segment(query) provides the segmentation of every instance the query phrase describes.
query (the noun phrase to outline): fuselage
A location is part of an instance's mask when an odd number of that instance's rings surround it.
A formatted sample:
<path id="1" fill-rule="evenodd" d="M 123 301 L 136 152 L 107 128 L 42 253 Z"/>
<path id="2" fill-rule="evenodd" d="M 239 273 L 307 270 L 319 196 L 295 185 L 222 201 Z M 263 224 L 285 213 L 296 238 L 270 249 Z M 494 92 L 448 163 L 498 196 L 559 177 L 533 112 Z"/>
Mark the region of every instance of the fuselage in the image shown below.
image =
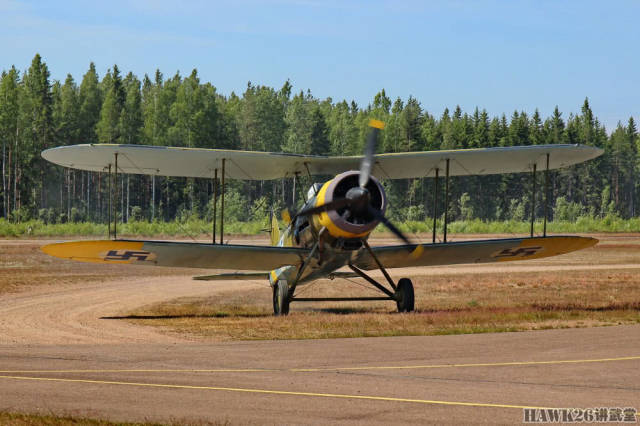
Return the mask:
<path id="1" fill-rule="evenodd" d="M 299 247 L 311 249 L 316 248 L 313 256 L 297 281 L 300 284 L 324 277 L 356 260 L 364 250 L 363 245 L 379 222 L 367 212 L 353 212 L 348 208 L 326 211 L 309 216 L 296 215 L 281 235 L 277 245 L 283 247 Z M 347 192 L 358 185 L 359 171 L 347 171 L 320 185 L 315 183 L 310 189 L 307 200 L 301 210 L 322 205 L 346 196 Z M 381 211 L 386 210 L 386 196 L 383 188 L 377 179 L 371 176 L 366 188 L 371 197 L 368 201 L 372 207 Z M 294 266 L 286 266 L 271 271 L 270 278 L 273 285 L 279 279 L 294 280 L 298 272 L 298 268 Z"/>

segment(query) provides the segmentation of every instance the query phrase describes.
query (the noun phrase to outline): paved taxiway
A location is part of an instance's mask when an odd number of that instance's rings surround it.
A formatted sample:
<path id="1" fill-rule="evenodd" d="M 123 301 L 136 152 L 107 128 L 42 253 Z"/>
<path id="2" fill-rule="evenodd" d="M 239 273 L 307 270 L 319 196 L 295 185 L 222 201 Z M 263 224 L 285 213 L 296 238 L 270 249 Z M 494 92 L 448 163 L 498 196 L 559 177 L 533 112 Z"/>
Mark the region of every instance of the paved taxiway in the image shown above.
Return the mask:
<path id="1" fill-rule="evenodd" d="M 234 423 L 275 424 L 360 423 L 364 424 L 417 423 L 521 423 L 524 407 L 640 407 L 640 325 L 494 334 L 421 337 L 207 343 L 166 343 L 50 345 L 8 344 L 0 347 L 0 409 L 47 413 L 60 412 L 125 420 L 210 419 Z"/>

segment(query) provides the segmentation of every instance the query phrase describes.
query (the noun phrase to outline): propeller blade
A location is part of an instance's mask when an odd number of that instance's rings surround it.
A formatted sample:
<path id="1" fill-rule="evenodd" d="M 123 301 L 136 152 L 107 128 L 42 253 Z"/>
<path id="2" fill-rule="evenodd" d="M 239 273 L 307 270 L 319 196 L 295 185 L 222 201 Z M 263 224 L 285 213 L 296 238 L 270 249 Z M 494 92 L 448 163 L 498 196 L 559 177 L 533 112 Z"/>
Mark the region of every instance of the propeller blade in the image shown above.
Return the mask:
<path id="1" fill-rule="evenodd" d="M 370 214 L 374 216 L 377 220 L 384 224 L 388 229 L 409 246 L 411 243 L 405 235 L 391 222 L 378 210 L 373 208 L 369 208 Z"/>
<path id="2" fill-rule="evenodd" d="M 352 200 L 345 198 L 340 198 L 319 206 L 310 207 L 299 212 L 296 216 L 307 216 L 316 214 L 324 212 L 330 210 L 337 210 L 347 206 L 351 204 Z"/>
<path id="3" fill-rule="evenodd" d="M 393 233 L 404 242 L 408 245 L 413 245 L 409 239 L 390 221 L 378 210 L 370 207 L 369 210 L 370 214 L 374 216 L 378 220 L 382 223 Z M 423 245 L 417 244 L 414 250 L 410 250 L 410 254 L 413 259 L 420 257 L 424 250 Z"/>
<path id="4" fill-rule="evenodd" d="M 365 188 L 369 180 L 369 178 L 373 165 L 375 150 L 376 152 L 377 139 L 379 131 L 384 128 L 384 123 L 381 121 L 372 119 L 369 124 L 371 128 L 365 149 L 364 156 L 361 162 L 359 178 L 359 185 L 361 188 Z"/>

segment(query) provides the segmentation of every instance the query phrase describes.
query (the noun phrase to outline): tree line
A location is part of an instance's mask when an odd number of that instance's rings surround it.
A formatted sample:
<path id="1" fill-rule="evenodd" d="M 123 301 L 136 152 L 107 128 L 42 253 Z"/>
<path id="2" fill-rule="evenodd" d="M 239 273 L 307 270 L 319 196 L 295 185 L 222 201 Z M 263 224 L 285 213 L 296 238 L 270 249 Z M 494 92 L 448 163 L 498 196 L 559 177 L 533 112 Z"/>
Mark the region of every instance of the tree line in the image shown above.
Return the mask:
<path id="1" fill-rule="evenodd" d="M 187 77 L 177 73 L 167 78 L 158 70 L 151 76 L 145 74 L 141 80 L 131 72 L 123 76 L 116 64 L 100 79 L 93 62 L 78 84 L 69 73 L 64 81 L 52 80 L 46 63 L 37 53 L 26 71 L 20 72 L 14 66 L 2 71 L 0 85 L 0 139 L 2 143 L 2 177 L 0 218 L 17 222 L 38 218 L 47 223 L 74 221 L 106 222 L 110 191 L 106 174 L 65 169 L 42 160 L 40 152 L 51 147 L 84 143 L 116 143 L 289 152 L 322 155 L 361 155 L 371 117 L 387 123 L 380 137 L 379 152 L 394 152 L 545 144 L 578 143 L 604 148 L 606 154 L 588 163 L 550 173 L 550 218 L 573 220 L 580 216 L 603 217 L 611 214 L 623 218 L 638 217 L 638 182 L 640 138 L 633 117 L 608 133 L 585 99 L 580 114 L 566 117 L 556 107 L 550 117 L 543 118 L 537 109 L 533 114 L 520 111 L 493 117 L 478 108 L 468 114 L 458 106 L 437 116 L 424 109 L 416 98 L 390 100 L 383 88 L 366 107 L 352 101 L 315 98 L 310 91 L 295 92 L 288 79 L 280 89 L 248 83 L 243 94 L 221 95 L 211 83 L 201 81 L 195 68 Z M 120 220 L 184 220 L 190 217 L 212 218 L 213 184 L 212 180 L 123 175 L 117 181 Z M 451 219 L 525 220 L 534 200 L 537 218 L 543 215 L 543 191 L 538 191 L 536 201 L 531 196 L 531 177 L 525 174 L 458 177 L 451 180 L 449 212 Z M 291 179 L 259 182 L 233 180 L 226 186 L 225 215 L 230 220 L 262 219 L 270 208 L 278 209 L 300 203 L 311 179 L 303 177 L 296 187 Z M 390 215 L 397 220 L 425 220 L 433 215 L 433 178 L 383 181 L 390 200 Z"/>

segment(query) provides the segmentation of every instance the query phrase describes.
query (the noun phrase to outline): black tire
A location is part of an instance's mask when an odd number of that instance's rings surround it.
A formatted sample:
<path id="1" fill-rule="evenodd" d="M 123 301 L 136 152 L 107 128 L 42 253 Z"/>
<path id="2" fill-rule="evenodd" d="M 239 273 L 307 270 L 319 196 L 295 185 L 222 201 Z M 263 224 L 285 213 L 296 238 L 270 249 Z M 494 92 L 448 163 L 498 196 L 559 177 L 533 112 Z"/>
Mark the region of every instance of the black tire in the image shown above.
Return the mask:
<path id="1" fill-rule="evenodd" d="M 413 285 L 411 280 L 407 278 L 401 278 L 398 283 L 395 295 L 396 297 L 397 307 L 399 312 L 412 312 L 415 306 L 414 291 Z"/>
<path id="2" fill-rule="evenodd" d="M 273 288 L 273 301 L 274 315 L 278 316 L 287 315 L 289 312 L 289 306 L 290 302 L 289 297 L 289 290 L 288 283 L 283 280 L 279 280 Z"/>

